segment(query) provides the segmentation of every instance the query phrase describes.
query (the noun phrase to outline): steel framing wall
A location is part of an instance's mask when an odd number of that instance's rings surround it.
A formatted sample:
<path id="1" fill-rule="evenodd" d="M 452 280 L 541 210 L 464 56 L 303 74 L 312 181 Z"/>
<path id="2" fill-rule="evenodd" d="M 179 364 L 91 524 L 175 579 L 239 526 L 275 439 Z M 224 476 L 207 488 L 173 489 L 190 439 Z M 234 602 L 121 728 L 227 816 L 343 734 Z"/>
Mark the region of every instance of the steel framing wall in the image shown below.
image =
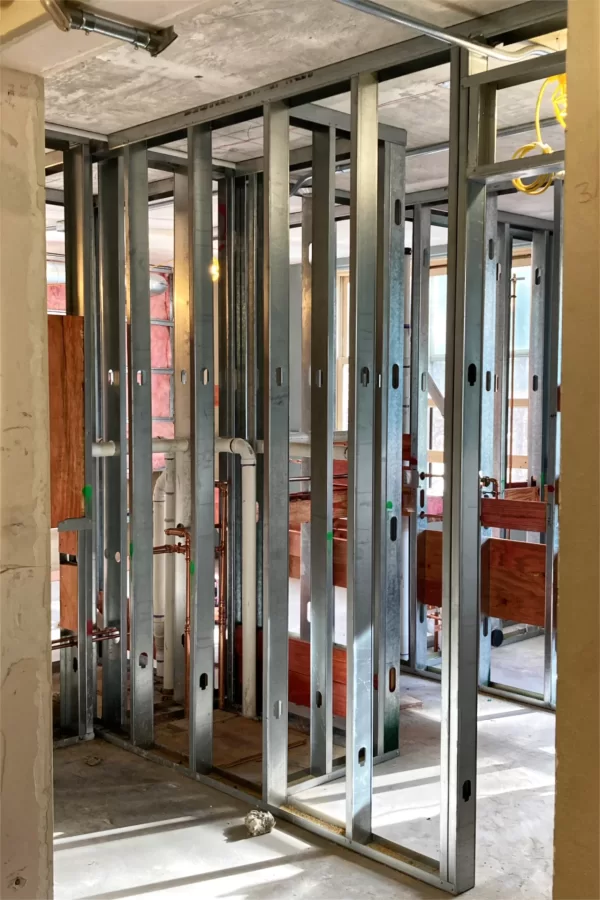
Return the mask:
<path id="1" fill-rule="evenodd" d="M 258 452 L 264 444 L 264 477 L 259 476 L 258 620 L 263 629 L 263 806 L 327 838 L 445 890 L 459 894 L 475 884 L 477 685 L 489 686 L 488 626 L 479 613 L 481 422 L 502 423 L 505 409 L 489 384 L 503 385 L 498 348 L 505 313 L 495 272 L 511 236 L 497 221 L 493 193 L 518 175 L 562 170 L 563 153 L 517 161 L 495 162 L 495 91 L 536 77 L 541 60 L 481 72 L 480 62 L 463 50 L 452 50 L 447 348 L 446 353 L 443 608 L 440 859 L 423 858 L 372 834 L 372 767 L 385 755 L 399 752 L 399 713 L 402 478 L 401 452 L 404 355 L 404 132 L 378 130 L 377 82 L 449 58 L 429 39 L 418 39 L 322 70 L 305 88 L 299 79 L 111 136 L 99 170 L 99 258 L 100 336 L 95 335 L 95 265 L 90 248 L 92 155 L 88 143 L 65 152 L 67 244 L 74 248 L 68 284 L 88 285 L 82 298 L 86 327 L 86 514 L 79 524 L 81 562 L 78 684 L 64 684 L 64 700 L 78 694 L 78 708 L 63 719 L 83 737 L 93 736 L 95 657 L 88 624 L 95 618 L 95 531 L 103 518 L 106 623 L 121 630 L 121 643 L 109 642 L 104 658 L 103 709 L 97 732 L 118 743 L 117 731 L 129 729 L 128 747 L 153 757 L 152 516 L 150 374 L 150 313 L 148 293 L 148 146 L 173 139 L 187 120 L 188 155 L 175 176 L 175 435 L 189 445 L 189 459 L 179 442 L 176 452 L 178 520 L 191 527 L 190 775 L 239 796 L 239 789 L 212 778 L 214 559 L 214 405 L 212 179 L 218 176 L 220 205 L 226 214 L 219 226 L 219 334 L 220 435 L 247 437 Z M 290 120 L 313 131 L 311 383 L 313 508 L 310 538 L 311 660 L 311 780 L 345 777 L 347 803 L 345 830 L 307 819 L 293 804 L 298 785 L 288 785 L 289 262 Z M 348 523 L 347 717 L 345 770 L 332 764 L 333 525 L 332 518 L 335 250 L 334 175 L 337 131 L 350 136 L 351 308 Z M 561 189 L 556 187 L 553 268 L 545 312 L 544 431 L 540 449 L 548 502 L 545 705 L 554 704 L 555 668 L 554 570 L 558 530 L 555 488 L 558 470 L 556 385 L 559 370 Z M 430 211 L 440 199 L 421 198 L 414 206 L 411 375 L 413 481 L 426 467 L 427 342 Z M 211 129 L 258 115 L 264 118 L 264 157 L 250 174 L 215 171 L 211 156 Z M 508 41 L 535 36 L 556 28 L 563 9 L 531 2 L 479 21 L 484 38 Z M 416 591 L 416 542 L 426 504 L 426 481 L 418 485 L 410 539 L 410 672 L 427 669 L 426 622 Z M 220 471 L 230 482 L 230 629 L 240 618 L 239 476 L 230 457 Z M 302 118 L 302 103 L 350 89 L 352 115 L 331 123 Z M 98 463 L 91 458 L 93 441 L 116 441 L 119 454 Z M 181 635 L 185 615 L 179 571 L 174 632 Z M 175 692 L 184 694 L 183 654 L 176 654 Z M 95 434 L 96 379 L 102 387 L 101 433 Z M 565 64 L 559 55 L 543 58 L 544 74 Z M 103 465 L 102 503 L 95 500 L 96 468 Z M 232 651 L 228 657 L 228 697 L 235 699 Z M 486 455 L 485 469 L 498 471 L 504 466 L 505 462 Z M 127 660 L 128 556 L 131 641 Z M 73 666 L 63 663 L 64 682 L 73 681 Z"/>

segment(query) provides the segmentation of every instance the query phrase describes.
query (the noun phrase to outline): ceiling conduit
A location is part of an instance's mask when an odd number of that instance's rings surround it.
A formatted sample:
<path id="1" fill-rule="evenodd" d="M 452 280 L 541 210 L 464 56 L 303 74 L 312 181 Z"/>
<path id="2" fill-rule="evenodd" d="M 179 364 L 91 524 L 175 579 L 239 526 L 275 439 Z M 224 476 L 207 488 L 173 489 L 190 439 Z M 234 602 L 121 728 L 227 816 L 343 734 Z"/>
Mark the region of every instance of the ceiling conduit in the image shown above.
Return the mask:
<path id="1" fill-rule="evenodd" d="M 423 34 L 448 44 L 462 47 L 467 50 L 480 56 L 493 58 L 508 63 L 516 62 L 551 53 L 549 49 L 539 45 L 531 46 L 518 50 L 510 51 L 495 47 L 491 47 L 476 41 L 458 36 L 434 25 L 415 18 L 406 14 L 370 0 L 336 0 L 353 9 L 385 19 L 399 25 L 403 25 L 416 30 Z"/>
<path id="2" fill-rule="evenodd" d="M 162 28 L 120 17 L 112 17 L 78 3 L 73 3 L 68 0 L 41 0 L 42 4 L 58 28 L 63 31 L 76 30 L 99 34 L 129 43 L 137 48 L 146 50 L 152 56 L 156 56 L 165 50 L 178 37 L 172 26 Z"/>

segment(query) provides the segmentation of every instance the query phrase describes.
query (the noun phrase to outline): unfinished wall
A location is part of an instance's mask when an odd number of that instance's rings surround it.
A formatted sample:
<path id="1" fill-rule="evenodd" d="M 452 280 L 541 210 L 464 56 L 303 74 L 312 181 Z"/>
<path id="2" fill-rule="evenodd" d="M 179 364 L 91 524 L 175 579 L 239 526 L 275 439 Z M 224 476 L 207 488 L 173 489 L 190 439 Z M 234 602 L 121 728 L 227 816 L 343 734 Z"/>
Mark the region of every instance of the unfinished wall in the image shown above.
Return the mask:
<path id="1" fill-rule="evenodd" d="M 44 117 L 43 84 L 39 78 L 0 68 L 0 493 L 0 581 L 1 759 L 0 840 L 1 868 L 0 897 L 47 898 L 52 897 L 52 746 L 51 721 L 50 588 L 50 514 L 47 314 L 46 310 L 44 188 Z"/>
<path id="2" fill-rule="evenodd" d="M 570 0 L 567 62 L 568 90 L 567 178 L 565 184 L 565 219 L 563 349 L 561 400 L 562 423 L 558 627 L 557 746 L 557 779 L 554 878 L 554 897 L 558 900 L 597 900 L 600 896 L 600 791 L 599 770 L 600 748 L 600 487 L 598 457 L 600 442 L 600 257 L 600 145 L 598 124 L 600 117 L 600 5 L 597 0 Z"/>

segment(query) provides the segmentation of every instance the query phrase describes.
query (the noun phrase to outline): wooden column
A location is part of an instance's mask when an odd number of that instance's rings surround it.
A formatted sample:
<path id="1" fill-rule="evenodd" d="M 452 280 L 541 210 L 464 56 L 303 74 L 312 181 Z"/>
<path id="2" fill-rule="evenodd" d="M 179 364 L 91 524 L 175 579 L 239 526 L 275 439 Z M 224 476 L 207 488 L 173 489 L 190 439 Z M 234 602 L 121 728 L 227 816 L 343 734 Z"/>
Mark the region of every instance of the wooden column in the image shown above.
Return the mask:
<path id="1" fill-rule="evenodd" d="M 2 126 L 0 149 L 0 672 L 0 769 L 1 773 L 0 812 L 1 897 L 52 898 L 53 783 L 52 776 L 50 601 L 50 485 L 45 222 L 44 213 L 44 116 L 43 83 L 40 77 L 0 68 L 0 118 Z"/>
<path id="2" fill-rule="evenodd" d="M 568 98 L 567 175 L 565 185 L 564 291 L 561 403 L 562 422 L 558 615 L 557 763 L 554 881 L 554 900 L 597 900 L 600 896 L 600 791 L 599 770 L 600 748 L 600 494 L 598 452 L 600 444 L 600 254 L 600 130 L 600 5 L 597 0 L 569 0 L 569 25 L 567 58 Z"/>

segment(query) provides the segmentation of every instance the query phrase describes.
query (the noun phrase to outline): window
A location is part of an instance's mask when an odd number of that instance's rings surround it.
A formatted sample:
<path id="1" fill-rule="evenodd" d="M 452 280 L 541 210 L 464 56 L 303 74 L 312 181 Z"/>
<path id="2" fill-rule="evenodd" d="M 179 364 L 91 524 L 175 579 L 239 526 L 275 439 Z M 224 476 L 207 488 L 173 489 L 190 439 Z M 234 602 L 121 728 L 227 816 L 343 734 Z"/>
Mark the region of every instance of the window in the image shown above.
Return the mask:
<path id="1" fill-rule="evenodd" d="M 531 257 L 529 247 L 519 247 L 513 257 L 509 338 L 508 396 L 509 414 L 507 441 L 507 479 L 508 483 L 526 481 L 528 472 L 529 366 L 531 301 Z M 430 273 L 429 318 L 429 375 L 441 397 L 445 394 L 447 278 L 446 260 L 433 260 Z M 337 274 L 336 319 L 336 430 L 346 431 L 348 427 L 350 333 L 350 314 L 349 273 L 345 271 Z M 429 406 L 428 462 L 430 475 L 444 476 L 444 419 L 434 401 L 430 390 Z M 428 490 L 431 495 L 441 495 L 443 491 L 443 476 L 430 479 Z"/>
<path id="2" fill-rule="evenodd" d="M 529 248 L 521 248 L 513 257 L 511 288 L 511 311 L 508 340 L 510 345 L 508 392 L 509 414 L 507 442 L 508 483 L 526 481 L 528 476 L 529 363 L 531 298 L 531 260 Z M 433 261 L 430 277 L 429 318 L 429 374 L 442 396 L 445 391 L 445 362 L 447 275 L 445 261 Z M 432 474 L 443 475 L 444 467 L 444 421 L 430 394 L 429 401 L 429 469 Z M 432 495 L 443 492 L 443 479 L 439 478 L 431 480 L 429 491 Z"/>
<path id="3" fill-rule="evenodd" d="M 174 438 L 174 403 L 173 332 L 174 328 L 173 311 L 172 274 L 170 270 L 152 269 L 150 280 L 151 329 L 152 401 L 152 437 Z M 153 456 L 153 470 L 164 468 L 164 454 L 155 454 Z"/>
<path id="4" fill-rule="evenodd" d="M 438 393 L 443 397 L 445 393 L 446 318 L 447 304 L 447 269 L 445 260 L 432 260 L 429 284 L 429 359 L 428 371 L 430 380 L 428 428 L 428 467 L 431 475 L 438 476 L 429 480 L 427 489 L 430 496 L 443 496 L 443 491 L 444 455 L 444 419 L 433 398 Z"/>
<path id="5" fill-rule="evenodd" d="M 348 428 L 349 380 L 350 328 L 350 285 L 348 272 L 339 272 L 337 278 L 336 309 L 336 379 L 335 383 L 336 393 L 336 430 L 345 432 Z"/>
<path id="6" fill-rule="evenodd" d="M 529 253 L 514 256 L 511 277 L 509 337 L 508 412 L 507 457 L 507 483 L 527 481 L 528 473 L 529 377 L 530 322 L 531 308 L 531 262 Z"/>

